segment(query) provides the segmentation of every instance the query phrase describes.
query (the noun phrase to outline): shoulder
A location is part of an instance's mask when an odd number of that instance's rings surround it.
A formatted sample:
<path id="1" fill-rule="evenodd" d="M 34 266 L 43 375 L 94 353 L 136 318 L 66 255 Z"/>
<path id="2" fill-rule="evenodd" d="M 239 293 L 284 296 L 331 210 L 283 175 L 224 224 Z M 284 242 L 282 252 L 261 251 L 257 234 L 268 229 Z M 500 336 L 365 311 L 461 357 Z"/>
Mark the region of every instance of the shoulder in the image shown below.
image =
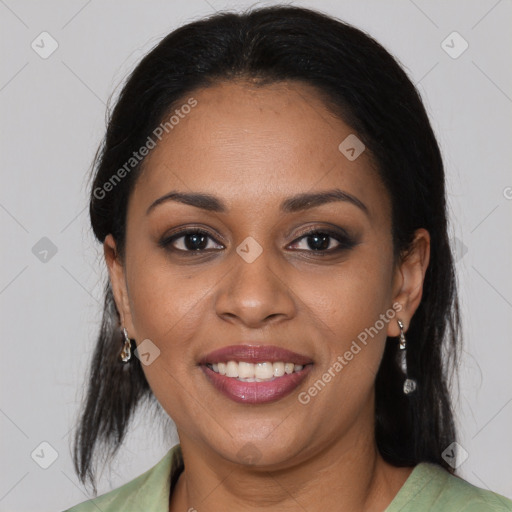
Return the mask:
<path id="1" fill-rule="evenodd" d="M 423 462 L 416 466 L 385 512 L 401 512 L 442 511 L 465 512 L 512 512 L 512 500 L 491 491 L 476 486 L 459 477 L 452 474 L 437 464 Z"/>
<path id="2" fill-rule="evenodd" d="M 171 476 L 172 471 L 178 467 L 181 455 L 180 445 L 176 445 L 168 451 L 164 457 L 155 465 L 147 471 L 118 488 L 92 499 L 83 502 L 63 512 L 86 512 L 93 511 L 112 512 L 122 510 L 151 510 L 157 512 L 168 510 Z"/>

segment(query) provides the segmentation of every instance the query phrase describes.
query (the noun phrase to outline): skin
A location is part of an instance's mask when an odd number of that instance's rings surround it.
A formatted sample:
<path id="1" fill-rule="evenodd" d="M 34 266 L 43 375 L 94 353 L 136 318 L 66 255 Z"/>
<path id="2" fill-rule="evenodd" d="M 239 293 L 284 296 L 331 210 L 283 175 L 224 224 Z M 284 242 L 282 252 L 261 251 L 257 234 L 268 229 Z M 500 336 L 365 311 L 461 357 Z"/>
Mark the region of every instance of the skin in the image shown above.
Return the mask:
<path id="1" fill-rule="evenodd" d="M 242 81 L 223 83 L 193 93 L 199 104 L 152 150 L 128 203 L 125 260 L 121 260 L 111 234 L 105 239 L 104 252 L 121 321 L 137 344 L 148 338 L 160 349 L 160 356 L 143 369 L 156 398 L 176 424 L 186 465 L 170 502 L 170 511 L 209 511 L 298 510 L 385 510 L 413 469 L 397 468 L 383 461 L 374 442 L 374 382 L 388 336 L 398 337 L 397 317 L 405 324 L 405 333 L 421 300 L 423 282 L 429 259 L 430 239 L 427 230 L 418 229 L 411 253 L 404 261 L 393 261 L 391 230 L 391 203 L 366 151 L 350 162 L 337 147 L 353 130 L 328 110 L 312 86 L 291 82 L 260 87 Z M 276 402 L 249 405 L 231 401 L 211 385 L 197 364 L 200 357 L 220 347 L 241 343 L 281 346 L 310 357 L 315 362 L 309 375 L 295 391 Z M 299 403 L 297 394 L 310 388 L 365 329 L 372 325 L 397 302 L 402 310 L 307 404 Z M 280 213 L 280 201 L 295 194 L 325 190 L 339 187 L 365 203 L 369 214 L 347 201 L 329 202 L 302 212 Z M 344 228 L 357 241 L 355 246 L 323 257 L 313 250 L 303 232 L 332 227 Z M 162 203 L 146 215 L 149 205 L 170 191 L 212 193 L 227 204 L 227 213 L 214 213 L 173 201 Z M 211 232 L 206 252 L 185 253 L 184 237 L 174 241 L 175 252 L 158 246 L 158 240 L 185 227 L 200 227 Z M 248 235 L 256 239 L 264 252 L 249 264 L 235 250 Z M 244 461 L 240 455 L 249 446 L 259 454 L 255 465 Z M 340 245 L 336 239 L 330 239 L 327 251 Z"/>

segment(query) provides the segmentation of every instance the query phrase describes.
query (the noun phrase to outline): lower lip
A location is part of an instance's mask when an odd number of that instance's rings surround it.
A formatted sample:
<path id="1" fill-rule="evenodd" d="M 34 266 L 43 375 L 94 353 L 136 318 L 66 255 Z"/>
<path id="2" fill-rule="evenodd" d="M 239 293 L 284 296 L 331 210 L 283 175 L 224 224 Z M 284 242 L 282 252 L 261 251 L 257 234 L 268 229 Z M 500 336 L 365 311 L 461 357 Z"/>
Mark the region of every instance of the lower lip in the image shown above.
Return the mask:
<path id="1" fill-rule="evenodd" d="M 291 393 L 302 381 L 310 371 L 312 364 L 308 364 L 300 371 L 278 377 L 271 381 L 261 382 L 246 382 L 240 381 L 235 378 L 225 376 L 215 372 L 205 365 L 201 365 L 201 368 L 211 383 L 222 393 L 229 398 L 236 402 L 253 404 L 260 403 L 266 403 L 276 401 Z"/>

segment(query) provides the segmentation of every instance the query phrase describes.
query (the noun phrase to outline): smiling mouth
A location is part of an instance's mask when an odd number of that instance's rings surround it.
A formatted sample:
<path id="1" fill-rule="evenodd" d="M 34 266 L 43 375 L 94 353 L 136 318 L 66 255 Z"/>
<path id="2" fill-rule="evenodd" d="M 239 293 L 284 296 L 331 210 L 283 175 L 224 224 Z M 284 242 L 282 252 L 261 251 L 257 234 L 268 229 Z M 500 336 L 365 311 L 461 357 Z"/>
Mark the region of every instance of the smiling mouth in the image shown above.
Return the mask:
<path id="1" fill-rule="evenodd" d="M 276 375 L 274 375 L 274 362 L 264 362 L 251 364 L 255 367 L 251 374 L 248 367 L 235 361 L 229 361 L 225 363 L 210 363 L 199 365 L 208 381 L 222 394 L 234 402 L 245 404 L 264 404 L 277 401 L 292 393 L 305 379 L 313 367 L 313 363 L 302 365 L 293 364 L 293 371 L 290 363 L 285 370 L 286 363 L 278 361 L 276 365 Z M 241 368 L 241 375 L 250 375 L 242 378 L 236 370 Z M 223 375 L 219 372 L 223 370 L 227 372 Z"/>
<path id="2" fill-rule="evenodd" d="M 236 402 L 248 404 L 261 404 L 276 401 L 288 395 L 299 386 L 310 372 L 314 362 L 311 357 L 275 345 L 258 345 L 244 344 L 227 346 L 213 351 L 199 359 L 198 364 L 210 384 L 225 396 Z"/>
<path id="3" fill-rule="evenodd" d="M 243 382 L 269 382 L 281 377 L 302 371 L 305 365 L 295 364 L 291 362 L 284 362 L 280 361 L 274 362 L 267 361 L 263 362 L 253 363 L 242 361 L 239 362 L 232 360 L 227 362 L 211 363 L 205 365 L 216 373 Z"/>

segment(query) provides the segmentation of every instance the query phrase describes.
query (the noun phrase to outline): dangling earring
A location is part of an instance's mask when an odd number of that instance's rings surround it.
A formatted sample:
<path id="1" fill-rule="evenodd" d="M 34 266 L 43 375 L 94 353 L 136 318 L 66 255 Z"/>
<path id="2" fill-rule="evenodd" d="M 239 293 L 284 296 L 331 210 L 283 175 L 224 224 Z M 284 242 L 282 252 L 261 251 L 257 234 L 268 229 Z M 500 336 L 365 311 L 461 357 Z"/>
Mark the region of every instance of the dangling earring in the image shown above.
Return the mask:
<path id="1" fill-rule="evenodd" d="M 122 329 L 124 337 L 124 342 L 122 350 L 121 349 L 120 359 L 125 363 L 129 361 L 131 357 L 131 341 L 127 333 L 126 328 L 123 327 Z"/>
<path id="2" fill-rule="evenodd" d="M 415 391 L 417 387 L 416 381 L 407 377 L 406 349 L 406 339 L 403 330 L 403 323 L 399 320 L 397 320 L 400 330 L 399 343 L 399 350 L 400 365 L 403 371 L 406 376 L 403 386 L 403 391 L 405 394 L 409 394 Z"/>

